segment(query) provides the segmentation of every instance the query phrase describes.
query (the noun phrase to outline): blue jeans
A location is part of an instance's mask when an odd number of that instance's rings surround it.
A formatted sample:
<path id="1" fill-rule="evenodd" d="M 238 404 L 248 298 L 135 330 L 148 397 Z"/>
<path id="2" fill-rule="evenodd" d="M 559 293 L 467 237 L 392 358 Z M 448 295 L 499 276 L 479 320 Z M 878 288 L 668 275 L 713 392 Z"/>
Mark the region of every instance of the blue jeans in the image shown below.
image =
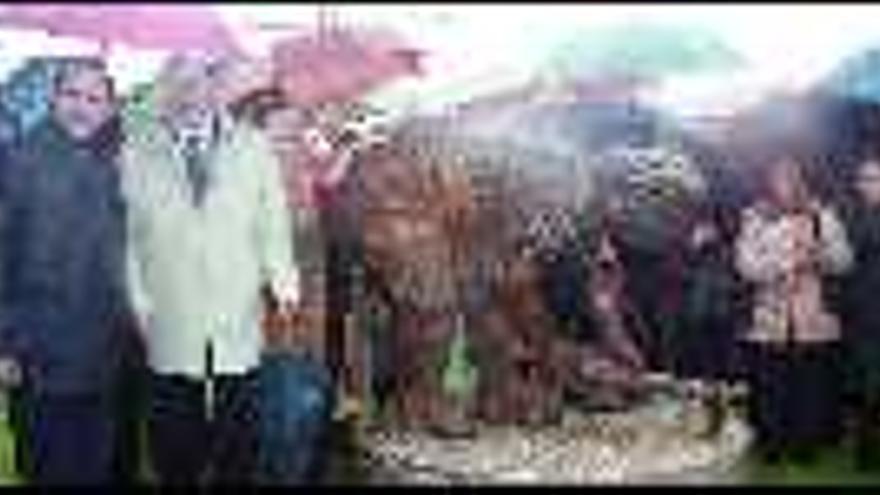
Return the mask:
<path id="1" fill-rule="evenodd" d="M 265 482 L 279 484 L 297 484 L 317 481 L 326 453 L 322 448 L 325 444 L 333 405 L 333 388 L 329 373 L 324 366 L 310 359 L 286 353 L 273 353 L 265 356 L 260 370 L 261 402 L 261 462 Z"/>

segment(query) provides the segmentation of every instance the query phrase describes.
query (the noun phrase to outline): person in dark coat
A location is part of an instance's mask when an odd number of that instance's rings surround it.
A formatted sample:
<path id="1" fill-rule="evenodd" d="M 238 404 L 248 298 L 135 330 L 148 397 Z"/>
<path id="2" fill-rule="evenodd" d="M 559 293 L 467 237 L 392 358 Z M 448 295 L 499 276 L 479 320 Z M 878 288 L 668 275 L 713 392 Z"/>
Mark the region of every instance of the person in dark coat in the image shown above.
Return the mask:
<path id="1" fill-rule="evenodd" d="M 850 274 L 844 282 L 842 315 L 844 322 L 844 336 L 849 354 L 851 389 L 855 393 L 857 416 L 857 449 L 858 461 L 863 467 L 876 466 L 880 460 L 880 452 L 876 446 L 880 444 L 880 313 L 876 309 L 876 296 L 880 291 L 880 162 L 875 157 L 864 161 L 857 169 L 853 179 L 853 194 L 849 197 L 843 210 L 845 223 L 858 268 Z"/>
<path id="2" fill-rule="evenodd" d="M 684 273 L 680 340 L 675 357 L 675 369 L 680 376 L 709 380 L 730 378 L 732 374 L 734 334 L 737 288 L 732 259 L 732 235 L 720 211 L 712 206 L 706 205 L 697 211 L 684 254 L 685 265 L 689 269 Z"/>
<path id="3" fill-rule="evenodd" d="M 551 248 L 538 249 L 538 258 L 541 268 L 540 284 L 545 303 L 560 331 L 568 337 L 581 338 L 588 318 L 583 295 L 587 292 L 585 276 L 586 262 L 584 235 L 564 235 L 564 231 L 560 233 L 551 232 L 551 236 L 556 237 L 555 242 L 549 243 Z"/>
<path id="4" fill-rule="evenodd" d="M 112 392 L 121 358 L 121 325 L 128 314 L 124 269 L 124 204 L 118 188 L 112 83 L 100 61 L 85 59 L 64 68 L 54 86 L 51 116 L 31 131 L 11 155 L 3 187 L 3 302 L 2 355 L 5 369 L 20 377 L 29 397 L 30 418 L 26 438 L 32 457 L 33 476 L 38 483 L 101 483 L 111 481 L 114 426 Z"/>
<path id="5" fill-rule="evenodd" d="M 0 373 L 3 385 L 7 387 L 9 399 L 8 407 L 9 421 L 15 446 L 15 471 L 23 475 L 32 471 L 29 466 L 30 456 L 27 450 L 26 438 L 24 434 L 28 430 L 27 395 L 22 386 L 15 363 L 11 360 L 6 360 Z M 5 135 L 0 146 L 0 180 L 6 180 L 9 168 L 12 144 L 15 140 L 11 132 L 9 135 Z M 0 242 L 0 246 L 5 246 L 11 241 L 4 239 Z M 0 191 L 5 191 L 4 184 L 0 183 Z M 0 255 L 2 255 L 2 248 L 0 248 Z M 0 202 L 4 201 L 0 197 Z"/>

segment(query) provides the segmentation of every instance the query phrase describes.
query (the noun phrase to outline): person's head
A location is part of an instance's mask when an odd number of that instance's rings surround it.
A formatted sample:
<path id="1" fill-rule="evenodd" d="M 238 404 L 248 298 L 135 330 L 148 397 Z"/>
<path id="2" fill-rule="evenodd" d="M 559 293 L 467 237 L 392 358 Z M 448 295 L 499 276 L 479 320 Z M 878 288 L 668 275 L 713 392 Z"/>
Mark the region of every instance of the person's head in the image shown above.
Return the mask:
<path id="1" fill-rule="evenodd" d="M 614 275 L 620 266 L 620 257 L 617 234 L 609 222 L 604 221 L 594 234 L 591 244 L 587 253 L 588 259 L 588 265 L 591 275 L 601 277 Z"/>
<path id="2" fill-rule="evenodd" d="M 112 80 L 102 62 L 96 59 L 73 60 L 62 67 L 54 82 L 52 105 L 52 117 L 70 136 L 79 141 L 90 139 L 112 119 L 115 109 L 115 92 Z"/>
<path id="3" fill-rule="evenodd" d="M 803 160 L 795 154 L 780 153 L 767 163 L 763 173 L 763 185 L 766 198 L 773 204 L 784 209 L 798 209 L 805 206 L 809 201 L 811 194 L 805 167 Z"/>
<path id="4" fill-rule="evenodd" d="M 875 205 L 880 204 L 880 160 L 874 157 L 870 157 L 860 163 L 856 170 L 854 181 L 854 186 L 855 190 L 859 196 L 859 199 L 868 204 Z"/>
<path id="5" fill-rule="evenodd" d="M 307 127 L 307 120 L 300 109 L 289 105 L 278 105 L 265 114 L 262 124 L 277 154 L 282 157 L 291 157 L 304 152 L 304 132 Z"/>
<path id="6" fill-rule="evenodd" d="M 215 82 L 215 96 L 221 104 L 230 107 L 234 107 L 241 102 L 255 96 L 259 99 L 268 95 L 275 97 L 280 96 L 280 92 L 273 85 L 271 69 L 271 64 L 265 60 L 256 58 L 244 58 L 236 56 L 226 56 Z"/>
<path id="7" fill-rule="evenodd" d="M 162 71 L 157 81 L 158 101 L 162 115 L 181 127 L 202 125 L 206 118 L 213 117 L 222 109 L 223 103 L 218 85 L 220 80 L 224 75 L 224 59 L 194 54 L 180 54 L 171 58 Z"/>
<path id="8" fill-rule="evenodd" d="M 264 129 L 266 126 L 266 120 L 271 113 L 284 107 L 286 103 L 281 93 L 277 89 L 270 88 L 253 91 L 233 101 L 230 106 L 230 111 L 234 117 L 251 125 L 257 128 Z"/>

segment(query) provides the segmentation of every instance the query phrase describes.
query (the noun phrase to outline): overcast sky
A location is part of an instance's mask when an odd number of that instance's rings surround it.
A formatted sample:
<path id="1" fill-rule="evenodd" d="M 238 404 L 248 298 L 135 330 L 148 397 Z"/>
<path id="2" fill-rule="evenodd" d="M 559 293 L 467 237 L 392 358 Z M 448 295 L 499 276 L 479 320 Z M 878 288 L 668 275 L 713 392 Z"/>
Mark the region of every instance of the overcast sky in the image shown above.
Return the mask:
<path id="1" fill-rule="evenodd" d="M 570 4 L 513 5 L 449 4 L 432 3 L 415 5 L 397 4 L 344 5 L 334 4 L 323 9 L 343 22 L 384 23 L 402 31 L 433 54 L 428 61 L 428 77 L 422 81 L 401 83 L 401 88 L 441 88 L 452 94 L 457 86 L 462 92 L 487 90 L 530 75 L 546 57 L 551 46 L 572 33 L 632 19 L 708 26 L 746 58 L 749 70 L 728 87 L 755 87 L 788 86 L 795 89 L 811 82 L 847 53 L 874 43 L 880 46 L 880 4 L 817 5 L 635 4 L 574 5 Z M 254 53 L 265 53 L 272 40 L 284 34 L 279 28 L 309 27 L 318 19 L 319 6 L 315 4 L 233 4 L 214 7 L 235 25 L 263 26 L 258 30 L 238 28 L 243 40 Z M 19 64 L 21 59 L 42 52 L 60 53 L 96 50 L 94 45 L 50 38 L 36 33 L 13 32 L 0 30 L 0 74 Z M 148 78 L 161 60 L 161 54 L 136 52 L 117 47 L 111 58 L 114 69 L 125 84 Z M 685 81 L 673 85 L 681 95 L 717 92 L 713 81 Z"/>

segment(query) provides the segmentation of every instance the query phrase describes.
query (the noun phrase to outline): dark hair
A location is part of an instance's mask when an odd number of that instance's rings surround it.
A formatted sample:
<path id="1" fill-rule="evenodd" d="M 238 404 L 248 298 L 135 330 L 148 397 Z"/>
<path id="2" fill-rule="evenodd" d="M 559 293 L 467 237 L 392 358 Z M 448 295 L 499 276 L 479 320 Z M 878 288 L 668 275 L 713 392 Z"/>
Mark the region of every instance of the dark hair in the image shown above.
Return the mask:
<path id="1" fill-rule="evenodd" d="M 74 74 L 79 71 L 86 70 L 92 70 L 102 73 L 107 92 L 111 100 L 115 100 L 116 96 L 116 90 L 114 81 L 108 72 L 106 63 L 101 59 L 93 57 L 69 57 L 67 58 L 59 59 L 59 66 L 53 77 L 53 94 L 57 94 L 65 82 Z"/>
<path id="2" fill-rule="evenodd" d="M 815 156 L 810 150 L 803 146 L 799 146 L 793 143 L 782 141 L 773 140 L 769 142 L 762 143 L 756 146 L 751 150 L 752 162 L 760 168 L 765 168 L 769 165 L 778 163 L 786 160 L 790 160 L 807 165 L 815 161 Z"/>
<path id="3" fill-rule="evenodd" d="M 264 127 L 269 116 L 275 111 L 279 111 L 287 106 L 284 96 L 279 89 L 263 89 L 251 93 L 239 99 L 233 104 L 231 109 L 233 114 L 238 118 L 248 121 L 258 127 Z"/>
<path id="4" fill-rule="evenodd" d="M 869 162 L 880 162 L 880 151 L 876 145 L 865 145 L 856 155 L 852 168 L 854 172 Z"/>
<path id="5" fill-rule="evenodd" d="M 859 155 L 858 159 L 854 161 L 851 167 L 847 168 L 845 177 L 846 181 L 845 193 L 849 194 L 853 194 L 857 192 L 854 187 L 856 182 L 859 181 L 862 170 L 869 164 L 880 165 L 880 156 L 871 150 L 869 150 Z"/>
<path id="6" fill-rule="evenodd" d="M 750 182 L 752 194 L 757 199 L 769 199 L 773 197 L 772 184 L 772 179 L 778 168 L 786 162 L 794 164 L 802 178 L 808 194 L 816 194 L 815 158 L 809 150 L 783 142 L 773 142 L 771 143 L 764 143 L 750 151 L 752 176 Z"/>
<path id="7" fill-rule="evenodd" d="M 112 103 L 116 101 L 116 90 L 114 81 L 107 71 L 107 66 L 103 60 L 92 57 L 70 57 L 59 59 L 60 65 L 53 75 L 53 94 L 57 95 L 66 80 L 78 71 L 87 70 L 93 70 L 102 74 L 108 97 Z M 97 130 L 90 140 L 91 144 L 99 155 L 106 159 L 111 159 L 117 156 L 123 140 L 122 122 L 118 112 L 114 111 L 109 119 Z"/>
<path id="8" fill-rule="evenodd" d="M 613 210 L 610 203 L 610 198 L 594 198 L 586 208 L 582 209 L 575 215 L 576 229 L 576 240 L 578 248 L 591 256 L 597 251 L 603 238 L 608 237 L 616 247 L 623 246 L 623 227 L 618 212 Z"/>

